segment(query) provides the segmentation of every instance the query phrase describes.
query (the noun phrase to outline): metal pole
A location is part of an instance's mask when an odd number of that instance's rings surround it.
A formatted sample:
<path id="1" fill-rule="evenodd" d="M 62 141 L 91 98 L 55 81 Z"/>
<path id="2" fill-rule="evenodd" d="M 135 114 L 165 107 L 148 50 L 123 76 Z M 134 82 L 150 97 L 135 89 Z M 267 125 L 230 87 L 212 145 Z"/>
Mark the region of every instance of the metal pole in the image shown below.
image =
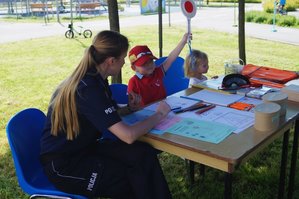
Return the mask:
<path id="1" fill-rule="evenodd" d="M 162 0 L 159 0 L 159 8 L 158 12 L 159 18 L 159 24 L 158 22 L 159 26 L 159 56 L 161 57 L 163 56 L 162 53 L 163 40 L 162 37 L 163 36 L 162 33 L 163 33 L 162 26 Z"/>
<path id="2" fill-rule="evenodd" d="M 71 5 L 70 6 L 71 20 L 71 24 L 73 24 L 73 0 L 71 0 L 70 3 Z"/>
<path id="3" fill-rule="evenodd" d="M 234 0 L 234 22 L 233 27 L 237 27 L 236 20 L 236 0 Z"/>
<path id="4" fill-rule="evenodd" d="M 60 20 L 60 15 L 59 17 L 60 10 L 59 9 L 58 0 L 55 0 L 56 6 L 56 10 L 57 22 L 60 23 L 61 23 Z"/>
<path id="5" fill-rule="evenodd" d="M 170 0 L 168 0 L 168 9 L 169 13 L 168 11 L 169 24 L 169 28 L 171 26 L 171 22 L 170 18 L 171 20 L 170 15 Z"/>
<path id="6" fill-rule="evenodd" d="M 276 4 L 277 4 L 276 0 L 274 0 L 274 5 L 273 18 L 273 23 L 272 32 L 277 32 L 276 27 L 275 29 L 275 24 L 276 10 Z"/>

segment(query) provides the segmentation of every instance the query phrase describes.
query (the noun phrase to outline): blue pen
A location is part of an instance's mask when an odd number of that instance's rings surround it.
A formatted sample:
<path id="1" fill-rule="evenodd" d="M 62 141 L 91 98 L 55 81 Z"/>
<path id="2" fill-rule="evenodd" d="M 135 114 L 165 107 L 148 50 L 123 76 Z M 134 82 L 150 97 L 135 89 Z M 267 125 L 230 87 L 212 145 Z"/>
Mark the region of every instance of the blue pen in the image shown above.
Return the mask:
<path id="1" fill-rule="evenodd" d="M 202 100 L 190 97 L 186 96 L 180 96 L 180 98 L 183 98 L 196 101 L 201 102 L 202 102 Z"/>
<path id="2" fill-rule="evenodd" d="M 170 110 L 173 111 L 181 109 L 181 107 L 175 107 Z"/>

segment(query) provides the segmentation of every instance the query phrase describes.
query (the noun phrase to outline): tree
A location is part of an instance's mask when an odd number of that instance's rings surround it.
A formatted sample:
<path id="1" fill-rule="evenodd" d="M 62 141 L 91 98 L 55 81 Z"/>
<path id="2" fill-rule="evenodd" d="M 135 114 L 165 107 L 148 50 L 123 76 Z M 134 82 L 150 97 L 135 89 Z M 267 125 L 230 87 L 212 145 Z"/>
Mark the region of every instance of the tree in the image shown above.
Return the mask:
<path id="1" fill-rule="evenodd" d="M 245 45 L 245 0 L 239 0 L 239 24 L 238 22 L 239 32 L 238 36 L 239 40 L 239 58 L 243 60 L 244 63 L 245 64 L 246 64 L 246 60 Z M 241 63 L 239 64 L 243 64 L 243 63 Z"/>
<path id="2" fill-rule="evenodd" d="M 108 5 L 108 10 L 109 18 L 110 30 L 111 30 L 115 31 L 120 32 L 119 19 L 118 11 L 118 7 L 117 0 L 109 0 L 107 1 Z M 112 82 L 110 83 L 120 83 L 122 82 L 122 78 L 121 71 L 120 72 L 117 76 L 113 76 L 112 78 Z"/>

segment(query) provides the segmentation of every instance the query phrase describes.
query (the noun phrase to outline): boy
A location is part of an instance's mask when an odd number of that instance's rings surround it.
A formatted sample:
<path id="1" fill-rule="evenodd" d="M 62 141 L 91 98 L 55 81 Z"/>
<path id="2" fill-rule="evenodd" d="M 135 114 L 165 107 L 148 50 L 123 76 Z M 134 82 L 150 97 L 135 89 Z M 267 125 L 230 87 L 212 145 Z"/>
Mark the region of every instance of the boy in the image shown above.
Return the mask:
<path id="1" fill-rule="evenodd" d="M 172 51 L 164 62 L 159 66 L 155 66 L 154 60 L 157 59 L 146 45 L 139 45 L 132 48 L 129 52 L 129 59 L 131 64 L 131 68 L 137 73 L 129 80 L 128 87 L 128 93 L 132 101 L 135 95 L 130 95 L 130 93 L 134 93 L 140 96 L 140 103 L 135 105 L 135 107 L 129 107 L 135 109 L 142 107 L 148 105 L 148 104 L 165 98 L 166 96 L 166 91 L 163 82 L 164 75 L 167 75 L 167 71 L 175 59 L 176 59 L 187 42 L 188 38 L 191 37 L 191 34 L 185 33 L 183 37 L 176 47 Z"/>

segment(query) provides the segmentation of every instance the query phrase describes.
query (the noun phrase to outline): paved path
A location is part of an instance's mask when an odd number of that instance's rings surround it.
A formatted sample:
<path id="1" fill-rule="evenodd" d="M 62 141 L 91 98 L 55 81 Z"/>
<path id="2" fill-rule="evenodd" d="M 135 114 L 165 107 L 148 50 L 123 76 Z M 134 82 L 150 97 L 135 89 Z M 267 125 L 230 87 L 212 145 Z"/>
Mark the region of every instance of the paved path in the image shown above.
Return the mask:
<path id="1" fill-rule="evenodd" d="M 63 35 L 67 29 L 67 24 L 51 23 L 47 24 L 43 23 L 9 23 L 0 21 L 0 43 L 12 42 L 22 40 L 58 35 Z M 202 28 L 217 31 L 233 33 L 238 34 L 238 28 L 232 25 L 239 23 L 237 21 L 238 10 L 231 7 L 214 8 L 210 7 L 203 7 L 198 10 L 196 15 L 191 21 L 192 28 Z M 299 46 L 299 29 L 291 28 L 285 28 L 277 26 L 251 23 L 246 23 L 245 28 L 246 36 L 285 43 L 291 44 Z M 125 11 L 120 13 L 120 27 L 122 28 L 143 25 L 154 25 L 158 24 L 158 15 L 148 15 L 146 16 L 140 15 L 138 6 L 132 6 L 130 7 L 125 7 Z M 105 29 L 109 29 L 109 24 L 108 20 L 89 21 L 89 22 L 76 23 L 76 25 L 80 25 L 91 29 L 95 32 Z M 186 26 L 186 19 L 183 15 L 178 7 L 174 8 L 171 8 L 171 15 L 170 19 L 171 25 L 181 25 Z M 246 10 L 260 10 L 261 6 L 256 4 L 252 5 L 246 5 Z M 164 26 L 168 25 L 169 21 L 168 13 L 163 14 L 163 22 Z M 277 30 L 277 32 L 272 32 L 273 28 Z M 234 11 L 236 11 L 236 15 L 234 15 Z"/>

